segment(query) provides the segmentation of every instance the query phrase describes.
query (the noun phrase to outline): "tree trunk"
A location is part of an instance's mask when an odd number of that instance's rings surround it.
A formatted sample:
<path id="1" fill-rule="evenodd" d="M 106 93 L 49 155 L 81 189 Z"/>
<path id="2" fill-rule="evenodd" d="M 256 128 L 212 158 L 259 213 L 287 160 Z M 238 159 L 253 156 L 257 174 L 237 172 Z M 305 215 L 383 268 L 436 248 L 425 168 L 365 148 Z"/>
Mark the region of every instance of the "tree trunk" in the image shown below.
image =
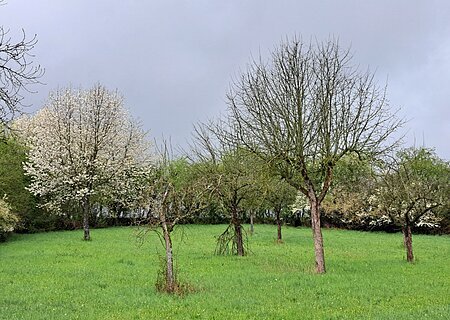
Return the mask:
<path id="1" fill-rule="evenodd" d="M 404 242 L 406 250 L 407 260 L 409 262 L 413 262 L 414 260 L 412 245 L 412 236 L 411 229 L 410 225 L 407 225 L 403 227 Z"/>
<path id="2" fill-rule="evenodd" d="M 232 207 L 232 224 L 234 225 L 235 233 L 235 241 L 237 249 L 237 254 L 240 256 L 244 256 L 245 252 L 244 251 L 242 228 L 240 220 L 238 217 L 238 212 L 237 207 Z"/>
<path id="3" fill-rule="evenodd" d="M 243 239 L 242 232 L 242 226 L 239 224 L 241 223 L 238 223 L 234 225 L 235 227 L 236 243 L 237 247 L 237 252 L 239 256 L 244 256 L 245 252 L 244 251 Z"/>
<path id="4" fill-rule="evenodd" d="M 253 235 L 254 231 L 254 216 L 252 211 L 250 214 L 250 234 Z"/>
<path id="5" fill-rule="evenodd" d="M 83 222 L 84 236 L 84 240 L 89 241 L 90 239 L 89 217 L 90 213 L 90 207 L 89 198 L 85 198 L 82 205 Z"/>
<path id="6" fill-rule="evenodd" d="M 282 211 L 277 209 L 276 212 L 277 232 L 277 241 L 280 242 L 282 241 L 282 236 L 281 225 L 280 212 Z"/>
<path id="7" fill-rule="evenodd" d="M 315 265 L 316 273 L 322 274 L 326 272 L 325 265 L 324 253 L 323 242 L 323 238 L 321 230 L 320 217 L 320 205 L 316 199 L 310 200 L 311 210 L 311 225 L 313 234 L 315 257 Z"/>
<path id="8" fill-rule="evenodd" d="M 162 226 L 165 243 L 166 255 L 166 286 L 167 292 L 171 293 L 174 292 L 175 288 L 175 279 L 173 267 L 173 253 L 171 237 L 169 229 L 165 220 L 163 221 L 161 226 Z"/>

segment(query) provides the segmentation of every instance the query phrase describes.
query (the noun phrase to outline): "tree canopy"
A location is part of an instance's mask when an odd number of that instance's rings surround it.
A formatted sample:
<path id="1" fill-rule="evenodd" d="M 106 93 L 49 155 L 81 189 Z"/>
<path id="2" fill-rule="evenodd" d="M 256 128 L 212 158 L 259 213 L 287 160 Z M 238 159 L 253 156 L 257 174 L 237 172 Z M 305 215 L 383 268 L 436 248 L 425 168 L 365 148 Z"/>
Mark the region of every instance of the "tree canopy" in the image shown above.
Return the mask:
<path id="1" fill-rule="evenodd" d="M 398 152 L 394 158 L 385 162 L 383 167 L 378 189 L 376 195 L 379 209 L 381 215 L 402 227 L 407 251 L 407 260 L 412 262 L 414 258 L 412 248 L 412 240 L 411 227 L 420 224 L 437 224 L 440 220 L 439 213 L 449 209 L 450 190 L 449 186 L 450 176 L 450 167 L 449 163 L 440 159 L 431 149 L 423 148 L 406 148 Z"/>
<path id="2" fill-rule="evenodd" d="M 140 196 L 137 188 L 140 181 L 137 176 L 146 173 L 145 168 L 148 159 L 147 146 L 144 133 L 136 122 L 129 117 L 124 108 L 121 96 L 116 92 L 109 91 L 98 84 L 90 90 L 61 89 L 51 94 L 47 103 L 34 117 L 17 120 L 17 128 L 22 132 L 24 140 L 29 149 L 28 158 L 24 166 L 26 172 L 31 178 L 30 191 L 41 198 L 47 209 L 62 213 L 64 206 L 70 203 L 72 208 L 81 208 L 85 230 L 85 239 L 89 239 L 89 216 L 92 202 L 106 202 L 110 199 L 129 201 L 130 189 L 134 190 L 134 196 Z"/>

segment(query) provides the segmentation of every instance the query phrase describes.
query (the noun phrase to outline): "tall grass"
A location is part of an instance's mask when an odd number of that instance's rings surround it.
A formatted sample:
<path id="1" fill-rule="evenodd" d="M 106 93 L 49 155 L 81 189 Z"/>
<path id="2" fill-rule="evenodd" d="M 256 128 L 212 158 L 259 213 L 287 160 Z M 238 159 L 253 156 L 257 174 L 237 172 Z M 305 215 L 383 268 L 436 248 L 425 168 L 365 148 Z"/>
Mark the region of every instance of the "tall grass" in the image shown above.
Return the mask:
<path id="1" fill-rule="evenodd" d="M 226 226 L 205 226 L 189 225 L 175 231 L 174 243 L 179 279 L 196 290 L 182 297 L 158 293 L 154 287 L 159 267 L 159 256 L 164 252 L 156 234 L 151 234 L 145 243 L 139 246 L 133 228 L 115 228 L 92 230 L 93 241 L 84 242 L 80 231 L 57 232 L 14 236 L 10 241 L 0 245 L 0 319 L 450 319 L 450 236 L 413 236 L 416 263 L 408 264 L 405 259 L 401 234 L 367 233 L 338 230 L 324 230 L 327 271 L 325 275 L 314 275 L 314 261 L 310 229 L 284 228 L 283 244 L 276 243 L 276 226 L 257 225 L 253 236 L 249 238 L 250 254 L 246 257 L 214 256 L 215 238 Z"/>

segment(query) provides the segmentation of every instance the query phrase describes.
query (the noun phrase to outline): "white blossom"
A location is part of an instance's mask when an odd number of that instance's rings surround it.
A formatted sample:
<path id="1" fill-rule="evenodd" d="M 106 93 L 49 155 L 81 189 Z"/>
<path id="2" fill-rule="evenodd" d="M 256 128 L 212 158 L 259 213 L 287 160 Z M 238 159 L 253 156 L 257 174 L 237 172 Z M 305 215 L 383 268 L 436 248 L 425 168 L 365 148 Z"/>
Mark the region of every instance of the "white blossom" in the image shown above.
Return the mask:
<path id="1" fill-rule="evenodd" d="M 75 90 L 71 89 L 59 90 L 51 94 L 46 104 L 35 116 L 20 119 L 15 123 L 29 149 L 28 159 L 24 164 L 25 171 L 31 178 L 29 190 L 43 200 L 47 208 L 60 213 L 63 205 L 80 203 L 86 199 L 94 199 L 98 201 L 125 201 L 121 196 L 126 194 L 128 204 L 134 200 L 130 195 L 139 195 L 139 177 L 143 175 L 149 163 L 149 145 L 146 139 L 146 135 L 136 122 L 129 117 L 123 106 L 123 100 L 117 92 L 111 92 L 99 85 L 89 90 Z"/>

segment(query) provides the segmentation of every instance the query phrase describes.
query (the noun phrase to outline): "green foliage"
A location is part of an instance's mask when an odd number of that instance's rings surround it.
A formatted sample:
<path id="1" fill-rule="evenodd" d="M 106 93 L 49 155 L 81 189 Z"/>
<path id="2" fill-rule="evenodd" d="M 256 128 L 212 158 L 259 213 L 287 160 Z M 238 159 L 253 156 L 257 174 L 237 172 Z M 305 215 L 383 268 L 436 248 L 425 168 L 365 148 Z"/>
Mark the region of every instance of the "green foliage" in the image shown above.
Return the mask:
<path id="1" fill-rule="evenodd" d="M 274 176 L 268 181 L 265 196 L 265 205 L 268 209 L 282 212 L 280 211 L 288 210 L 294 203 L 296 199 L 298 192 L 293 187 L 283 180 L 278 176 Z"/>
<path id="2" fill-rule="evenodd" d="M 25 190 L 28 180 L 24 175 L 24 171 L 21 164 L 26 160 L 25 148 L 21 145 L 13 138 L 9 138 L 5 141 L 0 142 L 0 193 L 2 196 L 6 194 L 14 210 L 18 212 L 26 211 L 32 202 L 32 198 L 29 192 Z"/>
<path id="3" fill-rule="evenodd" d="M 164 145 L 163 152 L 159 154 L 160 158 L 151 172 L 152 174 L 148 188 L 148 200 L 150 217 L 148 217 L 147 221 L 149 229 L 155 231 L 159 234 L 165 250 L 165 257 L 160 259 L 164 261 L 158 274 L 156 285 L 158 291 L 173 294 L 183 294 L 185 288 L 177 278 L 174 268 L 174 252 L 171 238 L 171 234 L 176 225 L 187 217 L 201 211 L 208 192 L 208 187 L 203 184 L 203 180 L 196 176 L 190 164 L 183 158 L 172 160 L 167 151 L 167 145 Z"/>
<path id="4" fill-rule="evenodd" d="M 349 153 L 338 161 L 334 170 L 333 181 L 329 191 L 322 204 L 324 212 L 323 218 L 326 222 L 336 226 L 355 228 L 367 228 L 371 220 L 370 213 L 372 209 L 370 201 L 370 197 L 374 194 L 376 181 L 374 173 L 374 160 L 366 158 L 361 158 L 356 154 Z"/>
<path id="5" fill-rule="evenodd" d="M 327 275 L 316 276 L 311 264 L 313 260 L 311 230 L 306 228 L 285 228 L 283 245 L 275 244 L 275 226 L 258 225 L 252 238 L 252 254 L 245 257 L 226 257 L 213 255 L 215 246 L 214 237 L 225 229 L 225 225 L 207 226 L 183 226 L 184 232 L 175 232 L 173 241 L 178 253 L 180 280 L 191 284 L 198 290 L 182 297 L 159 294 L 154 286 L 159 268 L 160 241 L 155 234 L 141 246 L 137 247 L 132 228 L 113 228 L 97 230 L 94 242 L 82 242 L 78 232 L 67 231 L 25 235 L 14 235 L 9 242 L 0 245 L 0 319 L 46 319 L 231 319 L 306 319 L 447 319 L 450 312 L 450 237 L 419 235 L 414 238 L 418 259 L 414 265 L 408 265 L 403 259 L 402 236 L 398 234 L 368 233 L 328 229 L 323 230 L 327 246 L 328 262 Z"/>
<path id="6" fill-rule="evenodd" d="M 224 212 L 229 219 L 229 226 L 218 238 L 217 254 L 227 254 L 246 255 L 246 246 L 241 225 L 244 222 L 246 211 L 258 209 L 263 207 L 265 190 L 268 178 L 261 161 L 247 150 L 243 148 L 236 148 L 231 150 L 216 150 L 216 154 L 213 160 L 209 161 L 202 161 L 200 168 L 200 173 L 208 180 L 210 185 L 214 186 L 214 191 L 212 194 L 212 202 L 218 206 L 220 211 Z"/>
<path id="7" fill-rule="evenodd" d="M 231 218 L 234 213 L 238 219 L 242 220 L 246 211 L 250 209 L 254 210 L 263 207 L 264 201 L 265 189 L 267 182 L 267 174 L 261 161 L 244 149 L 239 148 L 232 151 L 224 152 L 216 162 L 202 163 L 202 172 L 212 184 L 216 187 L 213 201 L 221 206 L 224 212 Z"/>
<path id="8" fill-rule="evenodd" d="M 8 202 L 11 206 L 11 210 L 20 217 L 20 224 L 17 229 L 23 231 L 27 231 L 32 232 L 42 230 L 51 230 L 57 223 L 54 218 L 48 215 L 37 207 L 37 203 L 36 198 L 25 189 L 29 184 L 29 178 L 25 176 L 22 163 L 26 160 L 26 148 L 17 140 L 12 135 L 0 142 L 0 196 L 6 195 Z"/>
<path id="9" fill-rule="evenodd" d="M 376 196 L 380 214 L 385 216 L 395 223 L 402 226 L 427 225 L 433 226 L 439 224 L 441 217 L 449 210 L 450 189 L 449 185 L 450 177 L 450 164 L 437 156 L 433 150 L 425 148 L 408 148 L 399 151 L 393 161 L 384 165 L 380 183 L 378 187 L 378 192 Z"/>
<path id="10" fill-rule="evenodd" d="M 184 158 L 171 159 L 167 158 L 156 165 L 151 171 L 149 180 L 147 186 L 147 198 L 150 206 L 150 210 L 157 216 L 161 214 L 160 210 L 164 208 L 164 220 L 168 223 L 172 225 L 171 228 L 179 222 L 184 222 L 185 219 L 189 218 L 206 207 L 210 188 L 205 179 L 201 176 L 196 168 L 197 164 L 191 164 Z M 156 220 L 150 223 L 159 224 L 158 218 L 155 216 Z"/>

